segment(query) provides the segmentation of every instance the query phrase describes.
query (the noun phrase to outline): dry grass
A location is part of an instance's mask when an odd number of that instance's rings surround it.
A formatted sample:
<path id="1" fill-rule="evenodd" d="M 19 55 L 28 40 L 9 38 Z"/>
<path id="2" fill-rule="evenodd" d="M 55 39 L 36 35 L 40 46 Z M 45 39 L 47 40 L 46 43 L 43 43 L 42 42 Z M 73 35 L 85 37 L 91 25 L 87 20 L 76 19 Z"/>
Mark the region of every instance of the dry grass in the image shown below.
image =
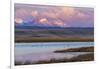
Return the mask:
<path id="1" fill-rule="evenodd" d="M 26 65 L 39 64 L 45 64 L 52 63 L 56 63 L 69 62 L 76 62 L 89 61 L 94 61 L 94 53 L 89 53 L 91 54 L 78 55 L 80 56 L 74 57 L 70 59 L 65 58 L 57 60 L 58 59 L 53 59 L 46 61 L 48 60 L 44 61 L 46 60 L 42 61 L 39 61 L 35 63 L 29 62 L 30 61 L 23 62 L 25 63 L 15 61 L 15 65 Z"/>
<path id="2" fill-rule="evenodd" d="M 73 48 L 61 50 L 54 51 L 55 53 L 59 53 L 72 52 L 94 52 L 94 47 L 82 47 L 80 48 Z"/>
<path id="3" fill-rule="evenodd" d="M 39 37 L 38 38 L 36 37 L 18 37 L 20 38 L 16 37 L 15 40 L 15 42 L 93 42 L 94 40 L 94 38 L 82 38 L 70 37 L 72 38 L 66 37 L 62 37 L 64 38 L 58 37 L 41 37 L 43 38 Z"/>

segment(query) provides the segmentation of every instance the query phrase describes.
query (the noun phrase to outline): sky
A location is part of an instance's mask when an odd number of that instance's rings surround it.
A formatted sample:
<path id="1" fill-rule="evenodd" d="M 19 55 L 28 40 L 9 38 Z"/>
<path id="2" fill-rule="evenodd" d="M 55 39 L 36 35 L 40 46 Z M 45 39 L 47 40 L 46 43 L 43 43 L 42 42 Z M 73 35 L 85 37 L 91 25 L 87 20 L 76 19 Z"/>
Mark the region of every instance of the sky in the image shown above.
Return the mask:
<path id="1" fill-rule="evenodd" d="M 39 26 L 54 27 L 93 27 L 94 25 L 94 9 L 92 8 L 83 7 L 79 7 L 63 6 L 58 6 L 42 5 L 26 4 L 17 4 L 19 3 L 15 4 L 14 9 L 15 7 L 14 12 L 14 19 L 15 25 L 24 25 L 22 26 L 26 25 Z"/>

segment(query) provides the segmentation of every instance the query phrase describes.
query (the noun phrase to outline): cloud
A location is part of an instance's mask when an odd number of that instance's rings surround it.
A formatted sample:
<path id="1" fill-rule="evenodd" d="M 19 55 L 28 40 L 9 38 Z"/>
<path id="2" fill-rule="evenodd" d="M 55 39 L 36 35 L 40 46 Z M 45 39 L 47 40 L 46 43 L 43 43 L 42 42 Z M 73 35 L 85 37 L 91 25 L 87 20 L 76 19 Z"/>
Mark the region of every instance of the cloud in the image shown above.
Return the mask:
<path id="1" fill-rule="evenodd" d="M 66 18 L 66 20 L 70 19 L 75 13 L 75 9 L 74 8 L 62 7 L 57 8 L 56 6 L 56 8 L 46 9 L 46 11 L 42 12 L 41 16 L 42 16 L 53 19 L 57 19 L 61 18 L 62 19 Z"/>
<path id="2" fill-rule="evenodd" d="M 94 10 L 90 8 L 85 8 L 81 7 L 83 8 L 79 7 L 81 8 L 77 7 L 69 7 L 65 6 L 67 7 L 60 6 L 62 7 L 58 6 L 60 7 L 52 6 L 43 6 L 31 5 L 27 4 L 29 5 L 24 4 L 24 5 L 15 6 L 15 18 L 18 18 L 23 20 L 27 22 L 29 21 L 33 21 L 33 22 L 38 24 L 36 25 L 40 24 L 44 24 L 50 26 L 59 26 L 63 27 L 74 26 L 81 26 L 85 25 L 83 26 L 89 25 L 87 26 L 92 25 L 93 25 L 94 19 Z M 20 22 L 22 21 L 20 20 L 16 20 Z"/>
<path id="3" fill-rule="evenodd" d="M 23 8 L 21 8 L 15 11 L 15 18 L 20 18 L 25 19 L 25 18 L 30 16 L 30 11 Z"/>
<path id="4" fill-rule="evenodd" d="M 61 13 L 63 16 L 64 17 L 69 18 L 75 14 L 75 9 L 71 7 L 61 7 Z"/>
<path id="5" fill-rule="evenodd" d="M 89 12 L 86 13 L 86 10 L 85 12 L 81 11 L 78 10 L 76 16 L 74 16 L 74 19 L 78 20 L 76 21 L 81 23 L 84 25 L 86 25 L 82 23 L 87 23 L 88 25 L 88 23 L 93 24 L 94 20 L 93 22 L 94 18 L 93 12 L 92 14 L 89 14 Z"/>
<path id="6" fill-rule="evenodd" d="M 63 27 L 65 26 L 65 23 L 60 20 L 55 20 L 54 22 L 53 20 L 53 25 Z"/>
<path id="7" fill-rule="evenodd" d="M 37 16 L 38 15 L 38 11 L 35 10 L 31 12 L 32 17 L 33 16 Z"/>
<path id="8" fill-rule="evenodd" d="M 84 18 L 88 16 L 83 13 L 79 12 L 77 16 L 81 18 Z"/>
<path id="9" fill-rule="evenodd" d="M 19 24 L 23 23 L 23 20 L 19 18 L 15 18 L 15 22 Z"/>
<path id="10" fill-rule="evenodd" d="M 48 20 L 45 18 L 43 18 L 39 20 L 39 22 L 45 24 L 43 23 L 48 23 Z"/>

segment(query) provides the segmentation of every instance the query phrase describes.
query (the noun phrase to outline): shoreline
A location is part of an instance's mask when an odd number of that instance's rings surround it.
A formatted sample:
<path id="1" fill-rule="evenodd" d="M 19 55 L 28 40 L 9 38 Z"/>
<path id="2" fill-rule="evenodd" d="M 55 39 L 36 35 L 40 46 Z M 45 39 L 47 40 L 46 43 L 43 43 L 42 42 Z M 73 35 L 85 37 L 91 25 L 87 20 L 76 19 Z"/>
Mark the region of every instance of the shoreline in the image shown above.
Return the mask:
<path id="1" fill-rule="evenodd" d="M 94 47 L 82 47 L 78 48 L 72 48 L 61 50 L 54 51 L 54 53 L 62 53 L 75 52 L 87 52 L 87 54 L 82 54 L 77 56 L 71 57 L 73 58 L 69 58 L 57 59 L 53 58 L 49 60 L 44 60 L 35 62 L 25 61 L 26 62 L 19 61 L 15 61 L 15 65 L 17 66 L 18 65 L 30 65 L 41 64 L 45 64 L 56 63 L 60 63 L 67 62 L 65 63 L 70 62 L 77 62 L 90 61 L 94 61 Z M 88 53 L 89 52 L 91 53 Z"/>
<path id="2" fill-rule="evenodd" d="M 94 46 L 90 47 L 85 47 L 73 48 L 66 49 L 58 50 L 54 51 L 54 53 L 60 53 L 73 52 L 94 52 Z"/>

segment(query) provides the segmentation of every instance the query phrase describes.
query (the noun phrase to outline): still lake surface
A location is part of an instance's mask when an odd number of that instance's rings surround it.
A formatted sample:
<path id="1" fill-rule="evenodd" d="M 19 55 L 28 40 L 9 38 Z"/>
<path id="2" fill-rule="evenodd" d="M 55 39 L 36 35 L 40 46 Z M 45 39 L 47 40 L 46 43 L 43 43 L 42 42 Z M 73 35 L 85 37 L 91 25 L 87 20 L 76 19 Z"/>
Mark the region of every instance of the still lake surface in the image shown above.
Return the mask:
<path id="1" fill-rule="evenodd" d="M 39 61 L 46 60 L 55 59 L 59 59 L 68 58 L 68 59 L 82 54 L 86 54 L 90 52 L 74 52 L 60 53 L 54 53 L 53 51 L 64 49 L 73 48 L 83 47 L 87 47 L 94 46 L 94 42 L 45 42 L 39 43 L 41 42 L 37 43 L 15 43 L 15 60 L 18 61 L 23 61 L 23 62 L 27 61 L 34 62 L 34 63 Z"/>

